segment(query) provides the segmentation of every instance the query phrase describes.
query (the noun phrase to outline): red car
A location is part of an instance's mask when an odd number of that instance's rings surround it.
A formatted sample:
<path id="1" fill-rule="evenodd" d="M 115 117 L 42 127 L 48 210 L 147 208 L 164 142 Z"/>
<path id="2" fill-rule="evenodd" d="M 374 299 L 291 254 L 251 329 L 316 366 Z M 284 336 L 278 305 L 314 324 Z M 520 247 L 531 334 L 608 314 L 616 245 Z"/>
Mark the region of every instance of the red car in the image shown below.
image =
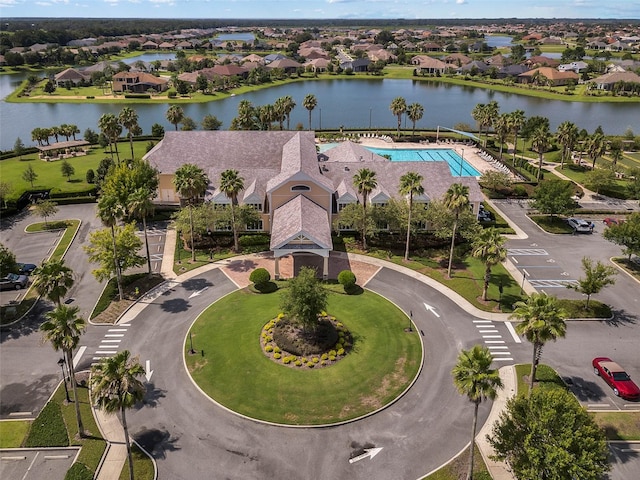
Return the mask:
<path id="1" fill-rule="evenodd" d="M 608 226 L 617 225 L 623 223 L 623 220 L 618 220 L 614 218 L 608 217 L 604 219 L 603 218 L 603 223 L 607 225 Z"/>
<path id="2" fill-rule="evenodd" d="M 612 389 L 614 394 L 625 399 L 634 400 L 640 399 L 640 388 L 633 382 L 629 376 L 620 365 L 606 357 L 598 357 L 593 359 L 592 364 L 595 374 L 601 376 Z"/>

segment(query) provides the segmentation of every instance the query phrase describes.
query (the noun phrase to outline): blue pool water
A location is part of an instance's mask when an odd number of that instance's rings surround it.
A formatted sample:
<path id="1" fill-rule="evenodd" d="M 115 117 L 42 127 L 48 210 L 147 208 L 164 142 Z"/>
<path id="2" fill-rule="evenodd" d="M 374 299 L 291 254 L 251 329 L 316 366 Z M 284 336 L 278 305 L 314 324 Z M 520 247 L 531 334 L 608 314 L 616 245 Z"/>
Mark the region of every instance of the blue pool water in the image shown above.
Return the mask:
<path id="1" fill-rule="evenodd" d="M 469 176 L 480 177 L 481 173 L 474 168 L 474 167 L 464 160 L 453 149 L 389 149 L 369 147 L 364 147 L 378 155 L 390 157 L 391 161 L 445 161 L 448 163 L 452 176 L 456 177 L 463 176 Z M 337 145 L 337 143 L 321 145 L 320 150 L 324 151 Z"/>

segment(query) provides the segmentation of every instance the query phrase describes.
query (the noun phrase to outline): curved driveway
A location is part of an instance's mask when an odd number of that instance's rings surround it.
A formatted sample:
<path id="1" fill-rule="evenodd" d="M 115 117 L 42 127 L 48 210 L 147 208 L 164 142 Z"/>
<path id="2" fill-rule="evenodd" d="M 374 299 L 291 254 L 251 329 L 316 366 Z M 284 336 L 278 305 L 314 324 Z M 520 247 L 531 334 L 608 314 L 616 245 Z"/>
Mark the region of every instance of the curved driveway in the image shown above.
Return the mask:
<path id="1" fill-rule="evenodd" d="M 460 349 L 478 343 L 481 337 L 472 317 L 443 295 L 432 290 L 421 282 L 384 267 L 369 281 L 367 288 L 382 294 L 405 310 L 413 311 L 413 320 L 423 339 L 425 351 L 424 368 L 416 383 L 405 396 L 378 414 L 346 425 L 320 428 L 273 427 L 240 417 L 227 411 L 204 397 L 192 383 L 185 371 L 182 356 L 184 339 L 191 323 L 208 305 L 237 288 L 218 267 L 183 280 L 169 281 L 170 288 L 155 298 L 131 321 L 121 347 L 140 355 L 143 365 L 148 359 L 153 372 L 144 406 L 129 416 L 130 433 L 157 458 L 161 478 L 182 478 L 188 471 L 191 478 L 260 479 L 282 477 L 313 479 L 322 478 L 345 478 L 362 479 L 417 478 L 445 463 L 468 444 L 472 414 L 471 404 L 454 389 L 450 373 Z M 365 459 L 350 465 L 349 458 L 368 447 L 383 447 L 382 451 L 373 459 Z M 489 404 L 481 406 L 479 424 L 488 416 Z M 423 302 L 436 307 L 437 315 L 426 310 Z"/>

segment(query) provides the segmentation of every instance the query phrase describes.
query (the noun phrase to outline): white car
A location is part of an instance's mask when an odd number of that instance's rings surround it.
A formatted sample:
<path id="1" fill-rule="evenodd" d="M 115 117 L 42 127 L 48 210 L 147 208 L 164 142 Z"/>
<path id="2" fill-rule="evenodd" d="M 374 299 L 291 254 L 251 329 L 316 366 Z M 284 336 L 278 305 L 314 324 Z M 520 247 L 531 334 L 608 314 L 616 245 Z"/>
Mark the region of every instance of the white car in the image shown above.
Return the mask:
<path id="1" fill-rule="evenodd" d="M 593 224 L 584 220 L 576 218 L 570 217 L 567 221 L 569 225 L 573 228 L 574 232 L 583 233 L 593 233 Z"/>

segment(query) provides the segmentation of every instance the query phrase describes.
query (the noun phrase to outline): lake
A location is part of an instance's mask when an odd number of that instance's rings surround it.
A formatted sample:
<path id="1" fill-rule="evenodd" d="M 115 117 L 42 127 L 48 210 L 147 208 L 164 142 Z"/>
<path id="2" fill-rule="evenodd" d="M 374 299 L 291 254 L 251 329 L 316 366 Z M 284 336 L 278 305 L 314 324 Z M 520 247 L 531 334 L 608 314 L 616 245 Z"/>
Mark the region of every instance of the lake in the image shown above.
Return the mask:
<path id="1" fill-rule="evenodd" d="M 606 134 L 621 134 L 630 126 L 636 134 L 640 134 L 640 103 L 586 103 L 554 101 L 463 86 L 394 79 L 339 79 L 310 81 L 289 84 L 226 98 L 215 102 L 182 105 L 186 115 L 199 124 L 206 114 L 214 115 L 223 122 L 222 129 L 227 129 L 236 115 L 239 102 L 245 99 L 257 106 L 275 102 L 278 97 L 290 95 L 297 104 L 291 115 L 290 128 L 294 129 L 300 123 L 305 129 L 309 127 L 308 111 L 301 105 L 305 96 L 312 93 L 317 99 L 317 106 L 312 112 L 312 129 L 347 128 L 396 128 L 397 120 L 388 107 L 395 97 L 405 97 L 407 104 L 415 102 L 422 104 L 425 110 L 424 117 L 415 125 L 419 129 L 434 129 L 438 126 L 451 128 L 460 121 L 475 126 L 471 113 L 476 104 L 497 100 L 501 113 L 522 109 L 527 117 L 537 115 L 549 118 L 552 130 L 566 119 L 592 133 L 600 125 Z M 0 150 L 11 150 L 18 136 L 26 146 L 32 146 L 31 131 L 38 126 L 42 128 L 68 123 L 77 125 L 82 132 L 88 128 L 98 131 L 98 120 L 103 113 L 117 114 L 126 104 L 9 103 L 2 101 L 0 105 Z M 149 134 L 153 123 L 159 123 L 167 130 L 175 128 L 165 119 L 168 103 L 158 104 L 131 104 L 139 116 L 139 122 L 145 134 Z M 0 94 L 3 98 L 16 88 L 24 74 L 0 76 Z M 412 128 L 411 121 L 405 120 L 403 127 Z"/>

